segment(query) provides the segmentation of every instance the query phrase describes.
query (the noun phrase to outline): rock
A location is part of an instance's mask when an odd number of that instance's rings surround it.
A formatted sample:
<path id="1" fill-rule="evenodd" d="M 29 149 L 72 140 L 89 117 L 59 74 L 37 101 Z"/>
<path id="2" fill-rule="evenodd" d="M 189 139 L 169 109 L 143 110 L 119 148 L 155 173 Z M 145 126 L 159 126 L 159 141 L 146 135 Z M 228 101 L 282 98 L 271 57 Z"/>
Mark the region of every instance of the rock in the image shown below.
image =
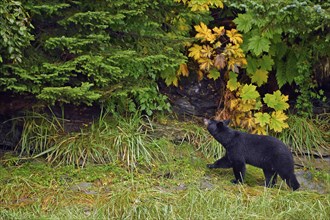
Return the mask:
<path id="1" fill-rule="evenodd" d="M 17 145 L 20 139 L 22 131 L 22 127 L 16 124 L 14 124 L 14 120 L 11 120 L 11 118 L 6 116 L 0 115 L 0 149 L 14 149 Z"/>
<path id="2" fill-rule="evenodd" d="M 224 91 L 224 86 L 221 79 L 215 80 L 203 79 L 202 81 L 198 81 L 195 79 L 185 78 L 180 81 L 180 86 L 178 87 L 171 86 L 167 87 L 163 82 L 159 82 L 160 91 L 168 96 L 173 108 L 173 111 L 179 115 L 202 116 L 204 117 L 209 116 L 209 117 L 214 116 L 219 106 L 219 102 L 223 96 L 222 91 Z"/>

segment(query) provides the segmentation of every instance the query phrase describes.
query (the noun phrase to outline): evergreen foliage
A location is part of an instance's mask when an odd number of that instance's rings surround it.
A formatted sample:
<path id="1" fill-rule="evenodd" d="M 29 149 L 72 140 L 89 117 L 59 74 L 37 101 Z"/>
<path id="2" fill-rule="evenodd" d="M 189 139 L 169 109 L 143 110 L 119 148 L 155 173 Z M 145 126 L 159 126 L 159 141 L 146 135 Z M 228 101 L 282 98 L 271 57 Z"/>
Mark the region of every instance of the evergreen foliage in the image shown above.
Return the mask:
<path id="1" fill-rule="evenodd" d="M 165 110 L 169 108 L 165 96 L 159 94 L 156 81 L 161 75 L 175 70 L 187 58 L 180 53 L 183 48 L 183 39 L 189 36 L 187 25 L 198 18 L 185 8 L 171 0 L 163 1 L 108 0 L 100 1 L 59 1 L 55 0 L 41 1 L 22 0 L 22 4 L 18 1 L 7 0 L 2 3 L 1 19 L 6 20 L 4 27 L 16 33 L 20 39 L 18 47 L 12 49 L 10 41 L 0 44 L 1 57 L 10 57 L 3 60 L 0 72 L 0 90 L 17 94 L 32 95 L 48 104 L 63 103 L 84 103 L 90 105 L 94 103 L 102 103 L 116 111 L 135 111 L 138 107 L 150 114 L 155 110 Z M 29 18 L 24 9 L 29 12 L 34 29 L 27 29 L 31 26 L 27 21 L 23 27 L 16 22 L 17 26 L 12 26 L 11 18 L 7 18 L 6 11 L 14 10 L 14 6 L 23 12 L 15 14 L 17 20 Z M 5 35 L 1 31 L 1 37 L 6 40 Z M 33 35 L 35 39 L 28 46 Z M 23 59 L 20 52 L 24 49 Z M 15 28 L 21 28 L 23 32 Z M 15 58 L 18 62 L 13 63 Z M 11 41 L 17 42 L 15 38 Z"/>

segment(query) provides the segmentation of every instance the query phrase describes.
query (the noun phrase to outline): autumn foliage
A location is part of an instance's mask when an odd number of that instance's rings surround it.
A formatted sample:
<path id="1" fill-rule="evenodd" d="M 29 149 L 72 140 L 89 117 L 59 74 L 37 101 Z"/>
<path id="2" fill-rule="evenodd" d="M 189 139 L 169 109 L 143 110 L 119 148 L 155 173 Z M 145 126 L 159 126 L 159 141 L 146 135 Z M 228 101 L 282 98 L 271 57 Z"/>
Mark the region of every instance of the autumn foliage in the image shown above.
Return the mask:
<path id="1" fill-rule="evenodd" d="M 266 94 L 262 98 L 257 89 L 268 81 L 268 73 L 271 69 L 273 62 L 270 56 L 266 55 L 261 55 L 264 49 L 258 44 L 263 43 L 257 36 L 251 39 L 250 49 L 254 49 L 261 57 L 260 61 L 253 70 L 249 69 L 250 83 L 243 83 L 238 81 L 238 75 L 245 72 L 248 65 L 248 61 L 244 52 L 241 47 L 243 40 L 242 34 L 236 29 L 232 28 L 228 30 L 223 26 L 217 27 L 209 27 L 201 21 L 200 24 L 194 26 L 196 33 L 195 37 L 196 41 L 188 48 L 188 56 L 198 63 L 198 79 L 201 80 L 205 77 L 216 80 L 223 74 L 226 80 L 226 84 L 227 89 L 224 96 L 224 108 L 220 110 L 216 116 L 219 119 L 226 119 L 231 118 L 233 125 L 249 130 L 254 133 L 265 134 L 270 130 L 280 133 L 283 129 L 289 127 L 285 120 L 288 118 L 284 111 L 289 108 L 288 102 L 288 96 L 284 95 L 278 90 L 271 94 Z M 177 78 L 171 83 L 178 86 L 178 78 L 189 74 L 188 68 L 185 64 L 181 64 L 177 74 Z M 217 1 L 207 1 L 205 4 L 212 6 L 224 7 Z M 182 1 L 190 6 L 195 11 L 197 6 L 193 7 L 191 5 L 196 1 Z M 206 10 L 206 7 L 202 7 L 201 10 Z"/>

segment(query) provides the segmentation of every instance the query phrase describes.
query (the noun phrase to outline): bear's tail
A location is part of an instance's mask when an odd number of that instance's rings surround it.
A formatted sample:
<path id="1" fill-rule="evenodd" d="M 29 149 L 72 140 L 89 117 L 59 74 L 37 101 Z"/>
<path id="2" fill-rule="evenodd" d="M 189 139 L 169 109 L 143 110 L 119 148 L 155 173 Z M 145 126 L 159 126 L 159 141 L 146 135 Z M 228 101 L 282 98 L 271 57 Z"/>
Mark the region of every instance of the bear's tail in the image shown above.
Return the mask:
<path id="1" fill-rule="evenodd" d="M 295 191 L 296 190 L 300 187 L 300 185 L 294 173 L 290 176 L 289 182 L 287 183 L 289 186 L 290 187 Z"/>

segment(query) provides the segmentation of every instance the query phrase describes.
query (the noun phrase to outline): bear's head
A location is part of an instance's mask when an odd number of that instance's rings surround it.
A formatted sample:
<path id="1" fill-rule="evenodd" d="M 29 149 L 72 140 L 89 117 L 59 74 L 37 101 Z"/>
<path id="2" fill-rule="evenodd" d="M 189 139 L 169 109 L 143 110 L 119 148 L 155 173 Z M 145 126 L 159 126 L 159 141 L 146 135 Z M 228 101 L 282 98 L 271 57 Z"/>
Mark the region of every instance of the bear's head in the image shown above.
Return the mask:
<path id="1" fill-rule="evenodd" d="M 207 127 L 207 128 L 211 135 L 217 138 L 217 137 L 221 132 L 228 131 L 228 125 L 230 122 L 230 120 L 220 120 L 204 119 L 204 123 Z"/>

